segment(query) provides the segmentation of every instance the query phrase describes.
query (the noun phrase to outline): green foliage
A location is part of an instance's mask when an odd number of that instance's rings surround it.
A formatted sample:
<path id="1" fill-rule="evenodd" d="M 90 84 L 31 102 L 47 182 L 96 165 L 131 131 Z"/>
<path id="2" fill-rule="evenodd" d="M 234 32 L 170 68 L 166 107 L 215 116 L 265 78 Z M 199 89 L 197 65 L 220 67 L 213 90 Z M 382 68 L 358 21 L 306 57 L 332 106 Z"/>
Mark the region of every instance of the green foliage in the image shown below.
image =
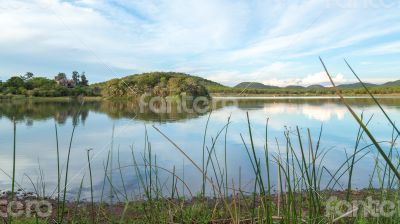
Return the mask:
<path id="1" fill-rule="evenodd" d="M 36 78 L 29 79 L 29 80 L 25 82 L 25 88 L 28 90 L 32 90 L 37 88 L 50 89 L 54 89 L 56 86 L 57 85 L 55 81 L 53 80 L 48 79 L 43 77 L 34 77 Z"/>
<path id="2" fill-rule="evenodd" d="M 24 75 L 20 77 L 24 80 L 27 80 L 33 78 L 34 74 L 32 72 L 28 72 Z"/>
<path id="3" fill-rule="evenodd" d="M 55 80 L 67 79 L 65 78 L 67 78 L 65 73 L 58 73 L 56 77 L 55 75 Z"/>
<path id="4" fill-rule="evenodd" d="M 6 84 L 5 82 L 5 87 L 13 87 L 15 88 L 24 87 L 24 81 L 21 77 L 15 76 L 7 80 Z"/>
<path id="5" fill-rule="evenodd" d="M 139 96 L 143 94 L 146 94 L 158 96 L 174 96 L 178 95 L 199 96 L 209 96 L 206 85 L 213 85 L 222 86 L 211 81 L 194 76 L 191 76 L 183 73 L 165 72 L 152 72 L 150 73 L 142 73 L 144 74 L 130 76 L 119 79 L 113 79 L 106 82 L 93 85 L 102 89 L 102 95 L 106 97 L 130 97 Z"/>
<path id="6" fill-rule="evenodd" d="M 81 78 L 80 85 L 83 86 L 88 86 L 89 83 L 86 77 L 84 71 L 80 77 Z"/>
<path id="7" fill-rule="evenodd" d="M 73 71 L 72 74 L 72 80 L 76 83 L 77 83 L 78 85 L 80 76 L 79 73 L 77 71 Z"/>
<path id="8" fill-rule="evenodd" d="M 0 81 L 0 94 L 7 95 L 24 95 L 28 97 L 51 97 L 74 96 L 99 96 L 100 92 L 99 88 L 88 86 L 88 81 L 83 72 L 81 77 L 80 85 L 69 85 L 73 82 L 68 79 L 65 73 L 60 73 L 56 76 L 54 80 L 43 77 L 34 77 L 33 73 L 28 72 L 23 76 L 14 76 L 9 79 L 4 83 Z"/>

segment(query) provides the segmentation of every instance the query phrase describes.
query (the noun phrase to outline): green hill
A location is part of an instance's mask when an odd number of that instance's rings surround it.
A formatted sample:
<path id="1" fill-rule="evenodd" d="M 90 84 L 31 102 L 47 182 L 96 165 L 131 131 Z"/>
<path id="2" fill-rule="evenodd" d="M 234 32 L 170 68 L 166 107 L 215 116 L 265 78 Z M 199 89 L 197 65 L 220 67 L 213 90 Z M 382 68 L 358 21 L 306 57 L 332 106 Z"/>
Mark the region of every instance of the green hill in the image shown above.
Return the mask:
<path id="1" fill-rule="evenodd" d="M 400 80 L 396 80 L 398 81 L 387 82 L 381 85 L 381 86 L 390 87 L 395 87 L 400 86 Z"/>
<path id="2" fill-rule="evenodd" d="M 235 88 L 239 88 L 256 89 L 283 89 L 281 90 L 288 89 L 315 89 L 325 89 L 328 88 L 318 84 L 307 86 L 307 87 L 295 85 L 290 85 L 285 87 L 271 86 L 256 82 L 242 82 L 233 87 Z M 389 82 L 380 85 L 371 83 L 365 83 L 366 86 L 371 88 L 372 87 L 400 87 L 400 80 Z M 360 89 L 364 87 L 359 83 L 352 83 L 350 84 L 343 84 L 336 86 L 340 89 L 344 90 L 355 89 Z"/>
<path id="3" fill-rule="evenodd" d="M 235 88 L 239 88 L 256 89 L 276 89 L 281 88 L 277 86 L 265 85 L 261 83 L 257 82 L 242 82 L 233 87 Z"/>
<path id="4" fill-rule="evenodd" d="M 358 89 L 363 88 L 362 84 L 360 83 L 354 83 L 352 84 L 345 84 L 337 85 L 337 88 L 340 89 Z M 365 86 L 370 87 L 376 87 L 380 85 L 369 83 L 365 83 L 364 82 Z"/>
<path id="5" fill-rule="evenodd" d="M 306 88 L 308 89 L 322 89 L 327 88 L 321 85 L 311 85 Z"/>
<path id="6" fill-rule="evenodd" d="M 109 97 L 135 96 L 139 96 L 146 93 L 147 94 L 166 97 L 165 96 L 181 95 L 182 94 L 194 96 L 210 96 L 206 87 L 224 87 L 223 85 L 203 78 L 182 73 L 170 72 L 151 72 L 147 73 L 137 74 L 115 79 L 92 85 L 101 89 L 102 96 Z"/>
<path id="7" fill-rule="evenodd" d="M 285 87 L 287 89 L 304 89 L 307 87 L 295 85 L 290 85 Z"/>

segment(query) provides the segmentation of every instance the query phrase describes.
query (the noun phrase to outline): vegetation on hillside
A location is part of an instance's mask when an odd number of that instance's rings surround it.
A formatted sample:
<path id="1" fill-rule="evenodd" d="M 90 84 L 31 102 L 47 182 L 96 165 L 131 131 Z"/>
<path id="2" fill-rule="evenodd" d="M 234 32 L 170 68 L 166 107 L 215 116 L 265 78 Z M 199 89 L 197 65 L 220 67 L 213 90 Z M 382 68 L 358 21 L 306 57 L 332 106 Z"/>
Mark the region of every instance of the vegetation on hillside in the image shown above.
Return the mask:
<path id="1" fill-rule="evenodd" d="M 109 81 L 93 85 L 102 89 L 102 96 L 107 97 L 136 97 L 145 94 L 164 97 L 169 96 L 183 95 L 192 96 L 209 96 L 206 86 L 216 86 L 223 87 L 220 84 L 198 77 L 182 73 L 168 72 L 153 72 L 149 73 L 146 73 L 129 76 L 118 79 L 113 79 Z"/>
<path id="2" fill-rule="evenodd" d="M 98 90 L 89 86 L 89 81 L 84 73 L 80 74 L 75 71 L 72 74 L 72 79 L 68 79 L 67 75 L 64 73 L 59 73 L 54 79 L 50 79 L 45 77 L 35 77 L 34 73 L 28 72 L 22 76 L 14 76 L 4 82 L 0 81 L 0 95 L 24 95 L 30 97 L 50 97 L 73 96 L 94 96 L 98 95 Z"/>

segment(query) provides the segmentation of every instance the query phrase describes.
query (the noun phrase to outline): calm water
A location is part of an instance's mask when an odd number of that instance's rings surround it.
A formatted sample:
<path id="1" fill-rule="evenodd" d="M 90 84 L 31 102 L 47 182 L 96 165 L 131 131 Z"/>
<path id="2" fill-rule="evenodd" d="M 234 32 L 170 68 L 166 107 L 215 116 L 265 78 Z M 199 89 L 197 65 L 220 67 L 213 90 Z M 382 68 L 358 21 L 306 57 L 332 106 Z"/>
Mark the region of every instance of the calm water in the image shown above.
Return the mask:
<path id="1" fill-rule="evenodd" d="M 71 151 L 69 183 L 70 197 L 74 196 L 83 175 L 88 176 L 86 157 L 86 149 L 92 148 L 93 182 L 98 196 L 103 183 L 104 165 L 108 153 L 112 147 L 112 167 L 117 168 L 119 159 L 125 184 L 132 196 L 138 193 L 138 180 L 132 167 L 131 146 L 139 159 L 144 147 L 145 129 L 147 129 L 152 151 L 157 157 L 157 164 L 161 167 L 171 170 L 176 166 L 176 172 L 189 186 L 194 194 L 201 188 L 201 175 L 187 159 L 171 144 L 154 129 L 152 125 L 157 127 L 185 151 L 196 163 L 201 164 L 204 128 L 209 114 L 181 113 L 174 111 L 168 114 L 139 113 L 135 102 L 116 101 L 72 102 L 0 101 L 0 189 L 10 189 L 10 180 L 9 176 L 12 172 L 13 116 L 17 121 L 17 183 L 27 190 L 33 190 L 32 184 L 28 177 L 36 184 L 40 183 L 40 168 L 43 173 L 47 196 L 54 192 L 57 180 L 55 124 L 57 124 L 60 142 L 60 155 L 64 168 L 73 124 L 77 125 Z M 251 189 L 254 175 L 240 136 L 241 133 L 249 145 L 246 112 L 249 112 L 253 130 L 254 143 L 260 156 L 264 153 L 266 119 L 269 118 L 269 143 L 272 155 L 278 154 L 277 141 L 281 150 L 285 151 L 284 131 L 289 130 L 295 146 L 299 145 L 293 131 L 298 125 L 305 137 L 308 127 L 316 143 L 321 125 L 323 125 L 321 148 L 329 151 L 322 165 L 333 172 L 346 158 L 345 152 L 350 153 L 353 149 L 358 128 L 356 123 L 343 105 L 337 99 L 321 98 L 299 99 L 290 98 L 280 99 L 236 99 L 236 103 L 222 103 L 220 99 L 214 99 L 216 106 L 212 112 L 206 142 L 209 148 L 212 144 L 212 140 L 226 123 L 230 114 L 232 122 L 227 135 L 228 167 L 229 179 L 238 184 L 239 168 L 241 172 L 241 187 Z M 374 117 L 369 125 L 377 140 L 390 140 L 393 131 L 376 106 L 369 99 L 348 99 L 357 113 L 364 113 L 364 118 Z M 369 177 L 372 172 L 376 151 L 372 148 L 371 152 L 356 164 L 354 183 L 355 187 L 364 187 L 368 185 Z M 396 123 L 400 123 L 400 98 L 386 98 L 380 100 L 387 111 Z M 224 155 L 224 140 L 222 135 L 216 143 L 216 155 L 222 166 Z M 112 179 L 116 187 L 122 187 L 119 170 L 114 170 Z M 160 178 L 170 186 L 171 176 L 165 172 L 159 171 Z M 272 180 L 276 182 L 276 166 L 272 167 Z M 88 177 L 84 181 L 84 189 L 87 193 L 89 182 Z M 369 140 L 365 138 L 361 145 L 369 144 Z M 81 115 L 76 116 L 79 110 Z M 113 126 L 114 137 L 112 142 Z"/>

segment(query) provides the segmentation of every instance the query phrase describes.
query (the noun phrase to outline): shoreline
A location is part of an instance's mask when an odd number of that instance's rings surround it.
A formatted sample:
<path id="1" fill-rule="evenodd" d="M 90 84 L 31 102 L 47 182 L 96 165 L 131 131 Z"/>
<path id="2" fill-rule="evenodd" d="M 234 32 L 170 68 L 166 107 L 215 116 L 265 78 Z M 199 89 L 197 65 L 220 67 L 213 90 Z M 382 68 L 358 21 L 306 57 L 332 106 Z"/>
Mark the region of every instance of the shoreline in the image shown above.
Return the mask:
<path id="1" fill-rule="evenodd" d="M 220 93 L 210 93 L 210 96 L 214 98 L 219 97 L 269 97 L 273 98 L 284 97 L 322 97 L 332 97 L 339 97 L 335 94 L 240 94 Z M 400 97 L 400 93 L 393 93 L 391 94 L 373 94 L 374 97 Z M 350 94 L 342 93 L 343 96 L 348 97 L 370 97 L 370 95 L 368 94 Z"/>
<path id="2" fill-rule="evenodd" d="M 255 96 L 212 96 L 213 99 L 340 99 L 340 97 L 336 96 L 336 95 L 322 96 L 303 96 L 299 95 L 285 96 L 259 96 L 253 95 Z M 374 95 L 375 98 L 380 99 L 400 99 L 400 95 Z M 345 94 L 344 98 L 347 99 L 368 99 L 372 98 L 368 95 L 364 95 L 352 96 L 351 95 L 347 96 Z"/>
<path id="3" fill-rule="evenodd" d="M 93 201 L 81 198 L 76 200 L 65 201 L 65 207 L 63 221 L 75 223 L 80 222 L 88 223 L 95 220 L 95 223 L 108 223 L 117 216 L 120 221 L 141 222 L 157 221 L 159 217 L 154 220 L 148 212 L 152 212 L 156 208 L 159 214 L 170 214 L 169 220 L 182 221 L 182 222 L 193 221 L 191 218 L 203 218 L 201 213 L 196 214 L 192 213 L 194 208 L 197 208 L 204 212 L 212 212 L 216 209 L 222 212 L 212 223 L 230 223 L 232 220 L 228 213 L 224 209 L 224 202 L 233 209 L 236 207 L 231 204 L 242 207 L 241 214 L 242 214 L 241 221 L 247 223 L 252 219 L 250 217 L 253 211 L 253 206 L 259 207 L 263 203 L 268 202 L 272 205 L 284 211 L 284 206 L 282 205 L 281 198 L 295 197 L 295 203 L 302 208 L 303 218 L 312 212 L 311 208 L 301 202 L 301 198 L 305 198 L 310 194 L 306 191 L 294 192 L 279 192 L 263 195 L 259 193 L 255 195 L 247 194 L 239 191 L 234 194 L 230 194 L 223 197 L 202 196 L 182 197 L 166 197 L 146 199 L 143 195 L 135 200 L 119 200 L 112 203 L 105 201 Z M 348 191 L 347 189 L 339 190 L 324 190 L 317 193 L 325 202 L 320 205 L 320 209 L 317 214 L 322 217 L 333 214 L 329 213 L 334 206 L 340 203 L 352 203 L 353 206 L 368 205 L 367 203 L 372 200 L 376 203 L 382 202 L 391 203 L 395 206 L 400 204 L 393 198 L 397 194 L 395 190 L 385 190 L 373 188 L 365 188 Z M 24 213 L 28 208 L 35 209 L 31 212 L 35 213 L 36 207 L 29 207 L 31 202 L 42 202 L 41 212 L 48 216 L 37 219 L 37 217 L 16 217 L 14 220 L 18 222 L 29 223 L 33 223 L 38 220 L 58 220 L 63 203 L 56 198 L 39 197 L 32 192 L 26 193 L 12 201 L 10 191 L 0 196 L 3 203 L 0 207 L 0 211 L 6 215 L 8 205 L 13 202 L 19 202 L 21 207 L 14 209 L 14 214 L 19 212 Z M 170 210 L 170 205 L 175 205 L 179 207 L 180 211 L 193 215 L 188 221 L 182 216 L 180 212 Z M 285 220 L 285 214 L 278 214 L 271 217 L 274 221 Z M 344 216 L 342 220 L 347 221 L 352 220 L 352 216 Z M 348 202 L 347 195 L 348 193 L 351 200 Z M 365 218 L 371 218 L 366 215 Z"/>
<path id="4" fill-rule="evenodd" d="M 215 94 L 211 93 L 210 96 L 213 99 L 218 99 L 216 100 L 225 99 L 339 99 L 338 95 L 330 94 L 318 95 L 296 94 L 280 94 L 276 95 L 272 94 L 248 94 L 244 95 L 236 94 Z M 57 97 L 29 97 L 18 95 L 10 95 L 8 96 L 4 95 L 0 95 L 0 101 L 5 100 L 23 100 L 48 101 L 60 101 L 62 102 L 80 100 L 91 101 L 114 100 L 126 100 L 130 98 L 122 97 L 111 98 L 99 96 L 93 96 L 73 97 L 69 96 Z M 374 94 L 374 97 L 379 99 L 395 99 L 400 98 L 400 94 Z M 351 99 L 367 99 L 372 97 L 367 94 L 361 94 L 357 95 L 351 94 L 348 95 L 344 94 L 344 98 Z"/>

